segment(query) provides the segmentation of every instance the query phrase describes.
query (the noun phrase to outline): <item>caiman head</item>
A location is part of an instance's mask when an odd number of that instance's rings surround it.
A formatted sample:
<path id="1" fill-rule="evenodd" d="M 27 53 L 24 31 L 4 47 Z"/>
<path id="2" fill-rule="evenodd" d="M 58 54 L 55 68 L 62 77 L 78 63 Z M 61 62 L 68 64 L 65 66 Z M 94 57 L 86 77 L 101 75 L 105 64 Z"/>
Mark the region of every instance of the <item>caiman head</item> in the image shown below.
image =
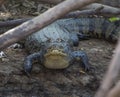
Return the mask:
<path id="1" fill-rule="evenodd" d="M 69 52 L 69 48 L 68 50 L 69 46 L 64 43 L 51 43 L 47 45 L 46 53 L 44 55 L 44 63 L 45 67 L 52 69 L 61 69 L 65 68 L 69 66 L 70 59 Z"/>

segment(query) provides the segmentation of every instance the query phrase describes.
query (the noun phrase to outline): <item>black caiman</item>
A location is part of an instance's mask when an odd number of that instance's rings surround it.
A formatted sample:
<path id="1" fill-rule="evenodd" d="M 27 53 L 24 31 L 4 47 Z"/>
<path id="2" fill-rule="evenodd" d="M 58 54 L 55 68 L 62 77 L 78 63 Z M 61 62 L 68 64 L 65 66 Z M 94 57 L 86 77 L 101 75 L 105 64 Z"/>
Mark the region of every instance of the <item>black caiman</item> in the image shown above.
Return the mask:
<path id="1" fill-rule="evenodd" d="M 52 69 L 63 69 L 67 67 L 75 61 L 77 60 L 77 62 L 81 63 L 85 70 L 89 70 L 90 66 L 90 64 L 86 53 L 82 51 L 73 51 L 73 47 L 76 46 L 78 46 L 79 42 L 79 40 L 87 39 L 90 37 L 98 38 L 102 38 L 109 41 L 116 42 L 118 38 L 120 29 L 120 21 L 114 22 L 110 22 L 109 20 L 102 18 L 72 18 L 68 19 L 64 19 L 58 20 L 50 25 L 35 33 L 31 35 L 27 38 L 25 42 L 25 46 L 27 49 L 31 54 L 25 58 L 24 67 L 25 72 L 28 74 L 31 72 L 32 68 L 32 61 L 35 60 L 40 60 L 42 65 L 43 63 L 45 67 Z"/>

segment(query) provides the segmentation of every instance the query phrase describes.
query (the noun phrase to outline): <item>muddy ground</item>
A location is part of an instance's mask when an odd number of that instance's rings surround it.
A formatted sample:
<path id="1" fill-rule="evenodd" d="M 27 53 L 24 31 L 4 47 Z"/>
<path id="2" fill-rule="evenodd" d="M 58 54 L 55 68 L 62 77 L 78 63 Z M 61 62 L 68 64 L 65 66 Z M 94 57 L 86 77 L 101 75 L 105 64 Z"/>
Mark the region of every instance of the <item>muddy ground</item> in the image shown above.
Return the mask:
<path id="1" fill-rule="evenodd" d="M 24 74 L 23 69 L 23 61 L 27 54 L 25 50 L 26 49 L 18 49 L 8 48 L 3 51 L 6 53 L 7 57 L 5 58 L 0 59 L 0 97 L 93 97 L 100 84 L 100 82 L 103 78 L 103 76 L 105 73 L 109 65 L 109 63 L 111 59 L 114 52 L 115 45 L 103 40 L 93 39 L 89 39 L 91 40 L 80 41 L 79 46 L 77 49 L 85 51 L 88 55 L 91 65 L 91 70 L 86 72 L 81 66 L 75 63 L 71 65 L 67 68 L 63 70 L 50 70 L 41 65 L 37 63 L 34 63 L 33 69 L 31 75 L 31 77 L 28 77 Z M 30 3 L 30 6 L 27 2 L 26 4 L 27 0 L 21 0 L 18 2 L 13 1 L 15 0 L 9 0 L 12 2 L 8 2 L 4 4 L 1 8 L 0 11 L 5 13 L 4 14 L 8 13 L 11 15 L 8 15 L 7 19 L 12 18 L 12 19 L 22 17 L 30 17 L 34 15 L 39 14 L 39 12 L 43 12 L 51 6 L 45 5 L 40 8 L 35 2 Z M 2 20 L 3 18 L 5 20 L 2 16 Z"/>
<path id="2" fill-rule="evenodd" d="M 7 58 L 3 58 L 0 62 L 0 93 L 1 97 L 93 97 L 94 94 L 98 88 L 99 85 L 106 71 L 113 53 L 114 45 L 102 40 L 92 39 L 91 40 L 83 41 L 80 42 L 80 46 L 76 49 L 81 49 L 85 51 L 88 55 L 92 67 L 93 67 L 89 72 L 85 72 L 78 64 L 74 64 L 63 70 L 50 70 L 41 65 L 37 63 L 34 63 L 33 69 L 31 74 L 31 78 L 27 77 L 23 72 L 23 61 L 25 57 L 27 54 L 24 49 L 16 49 L 9 48 L 5 50 L 6 54 L 7 54 Z"/>

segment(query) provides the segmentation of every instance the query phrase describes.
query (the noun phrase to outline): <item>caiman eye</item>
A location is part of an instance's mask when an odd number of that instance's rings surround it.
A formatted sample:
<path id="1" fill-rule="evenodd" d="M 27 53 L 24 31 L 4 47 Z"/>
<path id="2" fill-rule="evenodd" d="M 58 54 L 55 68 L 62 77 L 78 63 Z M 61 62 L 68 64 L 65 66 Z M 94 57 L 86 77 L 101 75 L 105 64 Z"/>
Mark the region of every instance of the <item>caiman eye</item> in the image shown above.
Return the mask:
<path id="1" fill-rule="evenodd" d="M 60 38 L 58 38 L 57 41 L 60 42 L 63 40 Z"/>

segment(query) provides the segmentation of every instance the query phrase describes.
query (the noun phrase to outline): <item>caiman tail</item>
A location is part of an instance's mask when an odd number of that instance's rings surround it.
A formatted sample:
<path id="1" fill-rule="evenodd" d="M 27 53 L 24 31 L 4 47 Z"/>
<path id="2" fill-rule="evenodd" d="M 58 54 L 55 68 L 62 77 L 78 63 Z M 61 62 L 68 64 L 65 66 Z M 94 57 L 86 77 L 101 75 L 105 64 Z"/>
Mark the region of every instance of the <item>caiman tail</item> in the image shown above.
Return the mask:
<path id="1" fill-rule="evenodd" d="M 120 27 L 120 20 L 113 22 L 112 22 L 105 18 L 101 17 L 96 17 L 98 18 L 92 17 L 94 18 L 90 18 L 84 17 L 86 18 L 75 18 L 60 20 L 57 22 L 62 26 L 63 26 L 70 32 L 74 32 L 74 33 L 78 32 L 84 34 L 86 34 L 93 38 L 99 38 L 104 39 L 108 41 L 115 42 L 117 41 L 119 37 Z"/>

